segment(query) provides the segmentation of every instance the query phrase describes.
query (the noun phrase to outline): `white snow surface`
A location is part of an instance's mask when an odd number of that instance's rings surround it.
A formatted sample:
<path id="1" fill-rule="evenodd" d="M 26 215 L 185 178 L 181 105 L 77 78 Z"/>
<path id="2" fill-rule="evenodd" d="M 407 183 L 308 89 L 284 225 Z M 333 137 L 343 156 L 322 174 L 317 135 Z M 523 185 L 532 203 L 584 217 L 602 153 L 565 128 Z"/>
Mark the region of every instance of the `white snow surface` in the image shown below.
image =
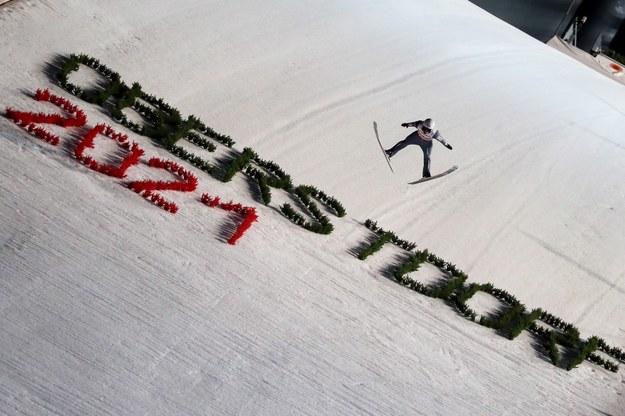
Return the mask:
<path id="1" fill-rule="evenodd" d="M 406 253 L 391 245 L 362 262 L 353 253 L 373 236 L 362 224 L 367 218 L 451 262 L 469 274 L 469 282 L 491 282 L 515 295 L 529 308 L 540 307 L 579 327 L 583 339 L 597 334 L 613 346 L 625 348 L 625 89 L 622 85 L 514 29 L 465 0 L 331 0 L 42 1 L 15 0 L 0 7 L 0 106 L 32 111 L 54 111 L 52 106 L 32 99 L 35 88 L 48 88 L 85 109 L 91 126 L 103 121 L 128 134 L 102 111 L 62 90 L 50 75 L 50 64 L 60 55 L 87 53 L 121 74 L 125 83 L 139 82 L 144 89 L 236 140 L 235 150 L 251 147 L 264 159 L 276 162 L 299 184 L 313 185 L 338 199 L 349 212 L 344 218 L 331 217 L 336 230 L 328 236 L 315 235 L 290 223 L 277 209 L 289 196 L 276 190 L 270 206 L 263 205 L 242 173 L 226 184 L 180 161 L 197 175 L 201 183 L 196 193 L 165 193 L 181 207 L 176 215 L 163 211 L 122 186 L 126 182 L 91 171 L 72 157 L 80 130 L 60 131 L 62 144 L 54 148 L 0 116 L 0 415 L 416 415 L 625 414 L 625 378 L 588 362 L 570 372 L 552 365 L 535 338 L 526 332 L 513 341 L 470 321 L 442 301 L 428 298 L 395 283 L 386 270 Z M 421 150 L 410 146 L 392 158 L 395 176 L 388 169 L 373 135 L 372 120 L 378 121 L 382 143 L 389 147 L 409 133 L 400 123 L 433 116 L 453 151 L 434 143 L 433 174 L 457 164 L 460 169 L 444 178 L 413 186 L 407 184 L 421 175 Z M 234 247 L 224 242 L 234 217 L 197 202 L 202 191 L 257 208 L 260 218 Z M 150 156 L 176 159 L 147 138 L 130 133 Z M 144 175 L 147 168 L 133 168 L 127 181 Z M 212 160 L 229 155 L 221 146 Z"/>

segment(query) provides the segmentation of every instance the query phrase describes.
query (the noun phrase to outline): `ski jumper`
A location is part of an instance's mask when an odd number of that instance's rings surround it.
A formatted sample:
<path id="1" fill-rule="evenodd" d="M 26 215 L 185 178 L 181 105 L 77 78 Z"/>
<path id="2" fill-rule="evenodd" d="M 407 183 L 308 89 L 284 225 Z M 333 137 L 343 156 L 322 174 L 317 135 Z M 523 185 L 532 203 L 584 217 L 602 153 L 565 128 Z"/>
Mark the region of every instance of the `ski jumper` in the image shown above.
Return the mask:
<path id="1" fill-rule="evenodd" d="M 420 146 L 423 152 L 423 177 L 430 177 L 431 175 L 430 171 L 431 159 L 430 157 L 434 140 L 438 141 L 450 149 L 451 147 L 441 135 L 438 130 L 434 130 L 426 134 L 422 132 L 421 127 L 423 120 L 418 120 L 416 121 L 402 124 L 402 126 L 409 127 L 415 127 L 418 129 L 386 151 L 387 155 L 391 157 L 404 148 L 409 145 L 416 145 Z"/>

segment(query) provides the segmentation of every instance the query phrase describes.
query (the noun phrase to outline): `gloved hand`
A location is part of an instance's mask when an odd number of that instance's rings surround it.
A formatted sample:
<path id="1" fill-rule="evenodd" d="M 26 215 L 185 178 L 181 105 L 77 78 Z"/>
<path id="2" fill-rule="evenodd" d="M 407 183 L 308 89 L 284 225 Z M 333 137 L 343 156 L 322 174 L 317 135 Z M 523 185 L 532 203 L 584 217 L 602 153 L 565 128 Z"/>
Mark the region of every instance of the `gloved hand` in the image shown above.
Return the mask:
<path id="1" fill-rule="evenodd" d="M 401 126 L 406 128 L 410 126 L 409 125 L 408 123 L 402 123 Z"/>
<path id="2" fill-rule="evenodd" d="M 452 150 L 453 149 L 451 145 L 449 144 L 447 144 L 446 147 L 450 150 Z"/>

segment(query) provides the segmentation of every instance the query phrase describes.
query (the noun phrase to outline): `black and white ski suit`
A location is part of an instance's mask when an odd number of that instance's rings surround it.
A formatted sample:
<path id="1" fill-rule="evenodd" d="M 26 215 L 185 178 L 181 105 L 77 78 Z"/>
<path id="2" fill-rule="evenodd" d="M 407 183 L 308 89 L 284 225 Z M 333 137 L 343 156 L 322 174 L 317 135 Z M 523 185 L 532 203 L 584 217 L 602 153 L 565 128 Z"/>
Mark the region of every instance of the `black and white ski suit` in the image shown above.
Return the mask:
<path id="1" fill-rule="evenodd" d="M 453 149 L 440 134 L 438 130 L 436 129 L 426 134 L 422 131 L 421 126 L 424 120 L 417 120 L 417 121 L 401 124 L 405 127 L 414 127 L 418 130 L 415 131 L 386 151 L 387 155 L 391 157 L 404 148 L 409 145 L 416 145 L 420 146 L 423 152 L 423 177 L 431 177 L 430 169 L 431 161 L 430 157 L 433 144 L 433 140 L 437 140 L 449 149 Z"/>

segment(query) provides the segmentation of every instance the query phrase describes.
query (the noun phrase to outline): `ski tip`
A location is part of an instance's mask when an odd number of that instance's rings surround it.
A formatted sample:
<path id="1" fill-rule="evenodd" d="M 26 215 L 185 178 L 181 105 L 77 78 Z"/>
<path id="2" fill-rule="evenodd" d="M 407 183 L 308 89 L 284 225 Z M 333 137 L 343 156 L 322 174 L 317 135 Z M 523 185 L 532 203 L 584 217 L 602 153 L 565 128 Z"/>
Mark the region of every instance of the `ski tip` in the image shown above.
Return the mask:
<path id="1" fill-rule="evenodd" d="M 459 166 L 455 165 L 443 172 L 433 176 L 425 178 L 425 177 L 415 181 L 407 183 L 411 185 L 412 185 L 425 182 L 443 177 L 457 170 Z"/>

